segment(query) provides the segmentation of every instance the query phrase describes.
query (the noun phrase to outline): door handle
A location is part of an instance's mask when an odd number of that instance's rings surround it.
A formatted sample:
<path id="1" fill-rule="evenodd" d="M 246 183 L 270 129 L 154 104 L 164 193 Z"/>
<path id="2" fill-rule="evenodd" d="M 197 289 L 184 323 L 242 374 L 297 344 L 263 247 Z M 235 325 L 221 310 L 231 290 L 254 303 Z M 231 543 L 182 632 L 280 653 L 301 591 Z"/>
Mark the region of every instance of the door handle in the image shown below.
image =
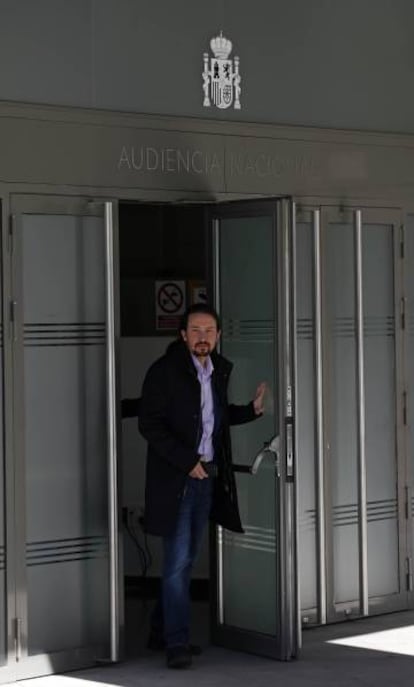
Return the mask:
<path id="1" fill-rule="evenodd" d="M 115 335 L 114 298 L 114 273 L 113 268 L 114 260 L 113 247 L 114 241 L 113 234 L 114 230 L 113 205 L 112 201 L 104 201 L 105 232 L 105 270 L 106 292 L 106 338 L 107 342 L 106 353 L 107 413 L 107 465 L 108 487 L 109 559 L 110 628 L 110 656 L 109 661 L 114 662 L 119 661 L 120 649 L 120 579 L 119 556 L 118 519 L 118 482 L 117 459 L 117 430 L 115 405 L 116 393 Z"/>
<path id="2" fill-rule="evenodd" d="M 265 442 L 263 447 L 256 455 L 251 465 L 247 465 L 233 464 L 233 470 L 236 472 L 244 472 L 252 475 L 256 475 L 264 458 L 269 454 L 273 455 L 278 478 L 280 475 L 280 457 L 279 453 L 280 445 L 280 439 L 279 435 L 275 435 L 269 442 Z"/>
<path id="3" fill-rule="evenodd" d="M 250 472 L 252 475 L 256 475 L 263 460 L 266 456 L 266 454 L 272 454 L 274 458 L 274 461 L 278 476 L 280 476 L 279 447 L 280 449 L 280 439 L 279 435 L 275 435 L 269 442 L 265 442 L 263 448 L 256 456 L 250 468 Z"/>

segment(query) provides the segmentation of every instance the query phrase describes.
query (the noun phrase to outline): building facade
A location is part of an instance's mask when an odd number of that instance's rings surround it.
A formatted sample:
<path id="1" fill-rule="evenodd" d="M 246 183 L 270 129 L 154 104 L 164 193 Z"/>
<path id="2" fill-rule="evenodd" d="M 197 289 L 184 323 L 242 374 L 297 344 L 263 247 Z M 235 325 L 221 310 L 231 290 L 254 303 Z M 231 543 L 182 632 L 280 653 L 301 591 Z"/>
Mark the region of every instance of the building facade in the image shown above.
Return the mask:
<path id="1" fill-rule="evenodd" d="M 122 554 L 122 506 L 135 512 L 143 502 L 144 448 L 131 424 L 121 429 L 120 397 L 138 395 L 145 368 L 174 334 L 174 321 L 194 288 L 206 289 L 223 318 L 222 349 L 235 363 L 233 398 L 246 398 L 264 378 L 270 389 L 263 421 L 234 432 L 233 441 L 244 536 L 214 530 L 199 576 L 209 576 L 213 595 L 212 635 L 220 644 L 288 660 L 299 653 L 301 624 L 316 625 L 412 607 L 414 368 L 412 362 L 414 279 L 414 160 L 411 29 L 414 9 L 408 1 L 327 2 L 322 0 L 260 0 L 254 3 L 218 0 L 209 7 L 199 1 L 127 0 L 3 0 L 0 4 L 0 188 L 2 240 L 2 505 L 0 592 L 0 680 L 6 681 L 119 658 L 123 642 L 122 583 L 124 572 L 134 575 L 133 551 Z"/>

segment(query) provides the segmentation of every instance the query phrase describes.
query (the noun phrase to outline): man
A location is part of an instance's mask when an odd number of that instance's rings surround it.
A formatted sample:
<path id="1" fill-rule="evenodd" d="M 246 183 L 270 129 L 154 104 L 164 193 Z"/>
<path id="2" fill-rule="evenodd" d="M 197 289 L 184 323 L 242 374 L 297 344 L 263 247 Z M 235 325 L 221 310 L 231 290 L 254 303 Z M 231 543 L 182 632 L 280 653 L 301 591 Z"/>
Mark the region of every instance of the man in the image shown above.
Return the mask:
<path id="1" fill-rule="evenodd" d="M 219 318 L 216 312 L 205 304 L 197 304 L 188 309 L 182 320 L 179 339 L 168 347 L 166 354 L 155 362 L 149 370 L 144 381 L 140 408 L 139 425 L 141 433 L 148 441 L 145 505 L 145 527 L 149 533 L 163 537 L 162 597 L 154 610 L 149 646 L 155 648 L 165 645 L 167 653 L 167 665 L 172 668 L 185 668 L 191 664 L 193 654 L 200 653 L 200 649 L 189 644 L 190 597 L 189 593 L 191 570 L 200 548 L 203 533 L 209 516 L 217 523 L 233 531 L 242 532 L 231 460 L 230 425 L 251 421 L 262 414 L 265 384 L 260 384 L 253 401 L 245 406 L 228 405 L 227 390 L 232 364 L 215 351 L 220 334 Z"/>

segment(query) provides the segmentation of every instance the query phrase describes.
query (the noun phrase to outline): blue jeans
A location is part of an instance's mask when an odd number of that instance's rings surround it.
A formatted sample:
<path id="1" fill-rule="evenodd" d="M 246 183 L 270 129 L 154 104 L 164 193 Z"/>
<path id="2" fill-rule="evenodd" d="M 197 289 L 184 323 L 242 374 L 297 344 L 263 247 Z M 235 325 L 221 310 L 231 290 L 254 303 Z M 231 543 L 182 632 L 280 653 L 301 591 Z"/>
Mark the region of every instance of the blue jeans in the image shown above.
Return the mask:
<path id="1" fill-rule="evenodd" d="M 152 619 L 152 630 L 159 635 L 163 634 L 166 646 L 189 645 L 190 605 L 190 584 L 192 568 L 201 546 L 202 538 L 210 513 L 213 481 L 211 478 L 200 480 L 188 477 L 185 490 L 182 498 L 175 530 L 171 535 L 163 538 L 163 560 L 161 600 L 156 605 Z"/>

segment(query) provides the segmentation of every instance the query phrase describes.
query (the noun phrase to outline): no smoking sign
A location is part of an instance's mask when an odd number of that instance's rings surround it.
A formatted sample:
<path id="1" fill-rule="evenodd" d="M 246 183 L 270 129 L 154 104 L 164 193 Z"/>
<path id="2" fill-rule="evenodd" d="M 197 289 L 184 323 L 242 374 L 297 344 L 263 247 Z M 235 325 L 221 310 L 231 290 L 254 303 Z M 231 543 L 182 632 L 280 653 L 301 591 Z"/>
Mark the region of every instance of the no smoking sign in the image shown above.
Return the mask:
<path id="1" fill-rule="evenodd" d="M 159 330 L 178 329 L 179 323 L 181 316 L 185 311 L 186 303 L 186 299 L 185 295 L 186 291 L 185 281 L 175 281 L 155 281 L 155 288 L 156 314 L 156 328 Z"/>

